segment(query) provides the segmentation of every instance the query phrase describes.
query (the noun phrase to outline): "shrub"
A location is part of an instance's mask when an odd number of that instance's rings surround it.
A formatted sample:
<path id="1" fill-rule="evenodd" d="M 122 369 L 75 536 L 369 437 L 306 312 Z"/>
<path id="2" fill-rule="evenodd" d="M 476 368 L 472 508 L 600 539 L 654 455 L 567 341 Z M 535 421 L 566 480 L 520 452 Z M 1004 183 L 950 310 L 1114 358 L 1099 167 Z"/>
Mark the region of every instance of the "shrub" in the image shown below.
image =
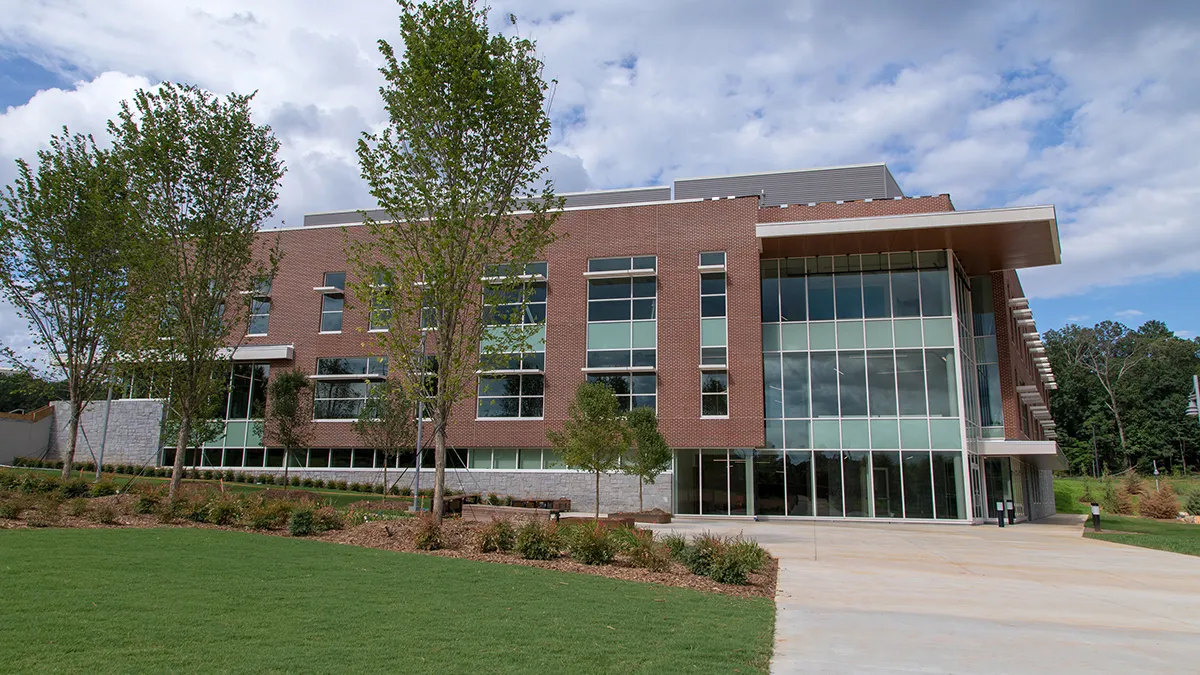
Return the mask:
<path id="1" fill-rule="evenodd" d="M 516 534 L 511 524 L 506 520 L 494 520 L 480 531 L 478 541 L 478 548 L 480 552 L 507 552 L 512 550 L 515 544 Z"/>
<path id="2" fill-rule="evenodd" d="M 323 532 L 333 530 L 340 530 L 344 528 L 345 524 L 341 515 L 334 509 L 330 507 L 322 507 L 313 511 L 313 524 L 315 532 Z"/>
<path id="3" fill-rule="evenodd" d="M 442 547 L 442 537 L 441 528 L 437 521 L 431 516 L 425 515 L 418 519 L 413 536 L 413 542 L 415 547 L 420 550 L 436 550 Z"/>
<path id="4" fill-rule="evenodd" d="M 185 500 L 181 500 L 182 516 L 190 521 L 199 523 L 206 522 L 208 518 L 208 505 L 207 500 L 203 497 L 198 495 Z"/>
<path id="5" fill-rule="evenodd" d="M 314 487 L 321 489 L 326 488 L 326 481 L 323 479 L 314 479 Z"/>
<path id="6" fill-rule="evenodd" d="M 1123 488 L 1115 488 L 1111 483 L 1105 487 L 1105 492 L 1101 500 L 1101 505 L 1105 512 L 1114 515 L 1133 515 L 1133 504 L 1129 493 Z"/>
<path id="7" fill-rule="evenodd" d="M 661 542 L 654 540 L 654 533 L 649 530 L 632 530 L 632 535 L 628 540 L 626 548 L 632 566 L 655 571 L 666 571 L 670 566 L 671 556 L 669 551 Z"/>
<path id="8" fill-rule="evenodd" d="M 682 555 L 687 546 L 687 540 L 685 535 L 673 533 L 662 536 L 661 543 L 672 559 L 678 560 L 682 560 Z"/>
<path id="9" fill-rule="evenodd" d="M 579 562 L 590 565 L 598 565 L 611 563 L 617 551 L 617 544 L 609 528 L 605 527 L 598 522 L 589 522 L 572 528 L 568 543 L 571 556 Z"/>
<path id="10" fill-rule="evenodd" d="M 296 476 L 292 476 L 290 479 L 290 485 L 294 487 L 298 487 L 301 485 L 301 481 L 300 477 Z"/>
<path id="11" fill-rule="evenodd" d="M 22 511 L 26 509 L 28 505 L 27 499 L 21 495 L 13 495 L 0 500 L 0 519 L 7 519 L 14 520 L 19 518 Z"/>
<path id="12" fill-rule="evenodd" d="M 59 523 L 61 502 L 48 494 L 40 498 L 35 504 L 35 511 L 26 516 L 26 522 L 31 527 L 50 527 Z"/>
<path id="13" fill-rule="evenodd" d="M 371 484 L 370 488 L 373 493 L 378 494 L 384 494 L 384 486 L 381 484 Z"/>
<path id="14" fill-rule="evenodd" d="M 748 583 L 751 567 L 745 556 L 741 555 L 731 546 L 727 546 L 717 554 L 710 564 L 708 575 L 716 582 L 728 584 L 743 585 Z"/>
<path id="15" fill-rule="evenodd" d="M 207 522 L 217 525 L 226 526 L 235 524 L 241 518 L 241 504 L 237 499 L 225 498 L 213 500 L 208 507 Z"/>
<path id="16" fill-rule="evenodd" d="M 1179 506 L 1177 498 L 1174 491 L 1169 483 L 1163 483 L 1157 491 L 1151 491 L 1140 499 L 1138 506 L 1139 514 L 1145 517 L 1160 519 L 1173 519 L 1177 517 Z"/>
<path id="17" fill-rule="evenodd" d="M 750 572 L 756 572 L 762 570 L 766 565 L 769 559 L 769 554 L 755 541 L 742 538 L 740 535 L 733 540 L 726 543 L 726 550 L 728 554 L 743 561 Z"/>
<path id="18" fill-rule="evenodd" d="M 117 511 L 112 504 L 99 504 L 90 512 L 90 518 L 94 521 L 100 524 L 113 524 L 117 522 Z"/>
<path id="19" fill-rule="evenodd" d="M 147 515 L 155 512 L 161 501 L 158 495 L 153 493 L 139 494 L 134 504 L 134 512 L 137 514 Z"/>
<path id="20" fill-rule="evenodd" d="M 721 553 L 725 543 L 717 536 L 708 533 L 704 533 L 694 538 L 691 544 L 685 548 L 681 555 L 681 562 L 694 574 L 708 577 L 714 563 Z"/>
<path id="21" fill-rule="evenodd" d="M 88 507 L 88 499 L 81 497 L 76 497 L 67 502 L 67 514 L 74 517 L 81 517 L 86 514 Z"/>
<path id="22" fill-rule="evenodd" d="M 1141 495 L 1145 492 L 1145 487 L 1141 477 L 1137 474 L 1135 470 L 1130 470 L 1123 482 L 1123 486 L 1126 492 L 1132 495 Z"/>
<path id="23" fill-rule="evenodd" d="M 1185 510 L 1192 515 L 1200 515 L 1200 488 L 1192 490 L 1188 496 L 1185 505 Z"/>
<path id="24" fill-rule="evenodd" d="M 347 481 L 343 480 L 335 480 L 330 482 L 331 487 L 338 490 L 347 490 L 348 486 Z"/>
<path id="25" fill-rule="evenodd" d="M 314 514 L 311 508 L 304 507 L 293 511 L 288 521 L 288 529 L 291 536 L 298 537 L 308 536 L 314 533 Z"/>
<path id="26" fill-rule="evenodd" d="M 554 524 L 542 521 L 532 521 L 525 524 L 518 530 L 514 548 L 523 559 L 538 560 L 548 560 L 559 557 L 559 547 L 558 534 Z"/>
<path id="27" fill-rule="evenodd" d="M 93 497 L 100 497 L 112 495 L 118 493 L 118 487 L 112 480 L 103 480 L 90 485 L 90 495 Z"/>
<path id="28" fill-rule="evenodd" d="M 314 482 L 312 478 L 306 477 L 301 482 L 302 487 L 310 487 L 310 488 L 314 486 Z"/>
<path id="29" fill-rule="evenodd" d="M 165 524 L 173 523 L 183 516 L 185 505 L 182 500 L 175 499 L 173 500 L 167 500 L 158 505 L 155 514 L 159 522 Z"/>
<path id="30" fill-rule="evenodd" d="M 28 474 L 22 478 L 21 482 L 17 486 L 20 491 L 34 495 L 51 493 L 59 490 L 62 482 L 59 477 L 54 475 Z"/>
<path id="31" fill-rule="evenodd" d="M 1079 500 L 1081 503 L 1089 504 L 1097 500 L 1092 490 L 1092 484 L 1089 480 L 1084 483 L 1084 489 Z"/>
<path id="32" fill-rule="evenodd" d="M 60 489 L 63 496 L 68 499 L 84 497 L 88 494 L 90 485 L 86 479 L 82 477 L 74 477 L 62 483 Z"/>

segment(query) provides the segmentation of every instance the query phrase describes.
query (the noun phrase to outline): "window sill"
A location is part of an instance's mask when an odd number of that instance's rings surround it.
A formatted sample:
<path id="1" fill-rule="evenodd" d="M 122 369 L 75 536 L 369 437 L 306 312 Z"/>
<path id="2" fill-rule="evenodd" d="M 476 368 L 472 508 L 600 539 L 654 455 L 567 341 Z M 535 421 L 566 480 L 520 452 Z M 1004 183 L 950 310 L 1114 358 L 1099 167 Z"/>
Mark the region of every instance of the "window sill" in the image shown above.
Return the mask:
<path id="1" fill-rule="evenodd" d="M 360 381 L 381 381 L 386 379 L 385 375 L 375 373 L 369 374 L 335 374 L 321 375 L 317 374 L 305 376 L 311 380 L 324 380 L 337 381 L 341 380 Z"/>
<path id="2" fill-rule="evenodd" d="M 701 272 L 722 272 L 726 271 L 726 265 L 722 264 L 717 265 L 699 265 L 697 269 Z"/>
<path id="3" fill-rule="evenodd" d="M 494 370 L 479 370 L 475 371 L 475 374 L 480 375 L 504 375 L 527 374 L 536 375 L 545 373 L 544 369 L 498 369 Z"/>
<path id="4" fill-rule="evenodd" d="M 339 330 L 340 331 L 319 331 L 318 334 L 321 335 L 339 335 L 343 332 Z"/>
<path id="5" fill-rule="evenodd" d="M 706 371 L 722 371 L 728 369 L 728 363 L 724 364 L 701 364 L 698 366 L 699 370 Z"/>
<path id="6" fill-rule="evenodd" d="M 385 333 L 390 332 L 390 329 L 369 329 L 365 332 L 370 333 Z"/>
<path id="7" fill-rule="evenodd" d="M 248 333 L 244 336 L 248 338 L 257 337 L 266 337 L 267 333 L 256 334 L 252 334 Z"/>
<path id="8" fill-rule="evenodd" d="M 344 419 L 317 419 L 311 420 L 315 423 L 352 423 L 358 420 L 355 418 L 346 418 Z"/>
<path id="9" fill-rule="evenodd" d="M 331 286 L 321 286 L 317 287 L 313 287 L 313 291 L 317 292 L 323 295 L 344 295 L 344 289 Z"/>
<path id="10" fill-rule="evenodd" d="M 590 272 L 582 273 L 586 279 L 619 278 L 634 277 L 657 276 L 657 269 L 643 269 L 617 270 Z"/>
<path id="11" fill-rule="evenodd" d="M 730 419 L 729 415 L 701 415 L 699 419 L 706 420 L 704 419 L 721 420 L 725 420 Z"/>
<path id="12" fill-rule="evenodd" d="M 590 374 L 597 373 L 650 373 L 657 372 L 657 366 L 632 366 L 630 367 L 585 367 L 581 368 L 581 372 Z"/>
<path id="13" fill-rule="evenodd" d="M 475 421 L 480 422 L 503 421 L 501 422 L 516 421 L 543 421 L 545 417 L 480 417 L 476 416 Z"/>

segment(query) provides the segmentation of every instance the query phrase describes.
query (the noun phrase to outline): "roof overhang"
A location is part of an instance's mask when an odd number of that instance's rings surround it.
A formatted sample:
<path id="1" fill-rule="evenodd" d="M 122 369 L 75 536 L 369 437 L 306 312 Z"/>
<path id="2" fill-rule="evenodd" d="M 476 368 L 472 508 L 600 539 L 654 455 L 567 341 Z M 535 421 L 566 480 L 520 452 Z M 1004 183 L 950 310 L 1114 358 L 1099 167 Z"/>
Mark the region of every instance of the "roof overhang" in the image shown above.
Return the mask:
<path id="1" fill-rule="evenodd" d="M 762 245 L 768 240 L 782 238 L 804 238 L 805 255 L 836 255 L 913 250 L 952 249 L 968 274 L 982 274 L 998 270 L 1027 268 L 1061 263 L 1061 254 L 1055 209 L 1052 205 L 1023 207 L 774 223 L 758 223 L 755 231 Z"/>
<path id="2" fill-rule="evenodd" d="M 221 349 L 221 356 L 230 358 L 234 361 L 258 361 L 281 360 L 293 360 L 294 347 L 291 343 L 284 345 L 242 345 L 232 350 L 232 356 L 229 348 Z"/>
<path id="3" fill-rule="evenodd" d="M 979 454 L 983 456 L 1002 456 L 1017 457 L 1022 460 L 1036 465 L 1043 469 L 1061 470 L 1066 469 L 1068 465 L 1065 457 L 1055 441 L 1036 441 L 1014 440 L 984 439 L 979 441 Z"/>

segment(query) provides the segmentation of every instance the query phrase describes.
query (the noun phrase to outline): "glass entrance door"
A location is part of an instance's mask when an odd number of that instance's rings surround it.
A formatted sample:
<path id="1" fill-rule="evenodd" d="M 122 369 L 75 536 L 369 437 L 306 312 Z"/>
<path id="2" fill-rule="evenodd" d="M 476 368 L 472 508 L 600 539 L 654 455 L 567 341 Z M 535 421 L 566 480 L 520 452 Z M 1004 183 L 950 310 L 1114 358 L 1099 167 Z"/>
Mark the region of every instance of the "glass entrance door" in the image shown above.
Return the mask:
<path id="1" fill-rule="evenodd" d="M 996 519 L 998 515 L 995 502 L 1012 498 L 1011 464 L 1009 457 L 986 458 L 984 469 L 987 492 L 987 500 L 986 507 L 988 519 Z"/>

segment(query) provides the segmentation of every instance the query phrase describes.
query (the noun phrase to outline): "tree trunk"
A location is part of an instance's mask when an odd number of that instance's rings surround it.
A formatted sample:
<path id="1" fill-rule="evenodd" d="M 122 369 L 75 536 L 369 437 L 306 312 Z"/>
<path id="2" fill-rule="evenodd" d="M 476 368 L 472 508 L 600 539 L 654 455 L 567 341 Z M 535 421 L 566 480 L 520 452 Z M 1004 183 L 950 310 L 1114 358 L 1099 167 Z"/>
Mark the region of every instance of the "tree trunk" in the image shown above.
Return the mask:
<path id="1" fill-rule="evenodd" d="M 81 406 L 77 400 L 75 400 L 76 396 L 72 393 L 70 404 L 71 416 L 69 422 L 69 436 L 67 454 L 64 460 L 61 477 L 65 480 L 70 478 L 77 445 L 78 432 Z"/>
<path id="2" fill-rule="evenodd" d="M 644 483 L 642 478 L 639 475 L 639 512 L 644 512 L 643 497 L 643 487 Z"/>
<path id="3" fill-rule="evenodd" d="M 598 470 L 595 474 L 595 519 L 598 523 L 600 511 L 600 473 Z"/>
<path id="4" fill-rule="evenodd" d="M 384 456 L 383 477 L 383 495 L 381 501 L 386 502 L 389 490 L 389 486 L 387 478 L 387 463 L 389 459 L 388 455 L 385 452 Z"/>
<path id="5" fill-rule="evenodd" d="M 283 489 L 287 491 L 289 484 L 288 476 L 289 478 L 290 454 L 290 450 L 285 448 L 284 464 Z"/>
<path id="6" fill-rule="evenodd" d="M 1117 426 L 1122 453 L 1126 466 L 1129 469 L 1132 465 L 1126 449 L 1126 440 L 1122 421 L 1116 409 L 1114 400 L 1114 406 L 1113 410 L 1114 414 L 1114 418 Z"/>
<path id="7" fill-rule="evenodd" d="M 171 480 L 168 497 L 173 500 L 177 496 L 183 473 L 184 457 L 187 449 L 190 432 L 191 420 L 189 416 L 185 415 L 181 417 L 177 438 L 175 455 Z"/>
<path id="8" fill-rule="evenodd" d="M 435 480 L 433 498 L 431 508 L 435 521 L 440 524 L 443 520 L 444 510 L 446 447 L 446 440 L 444 424 L 437 423 L 435 427 Z"/>

